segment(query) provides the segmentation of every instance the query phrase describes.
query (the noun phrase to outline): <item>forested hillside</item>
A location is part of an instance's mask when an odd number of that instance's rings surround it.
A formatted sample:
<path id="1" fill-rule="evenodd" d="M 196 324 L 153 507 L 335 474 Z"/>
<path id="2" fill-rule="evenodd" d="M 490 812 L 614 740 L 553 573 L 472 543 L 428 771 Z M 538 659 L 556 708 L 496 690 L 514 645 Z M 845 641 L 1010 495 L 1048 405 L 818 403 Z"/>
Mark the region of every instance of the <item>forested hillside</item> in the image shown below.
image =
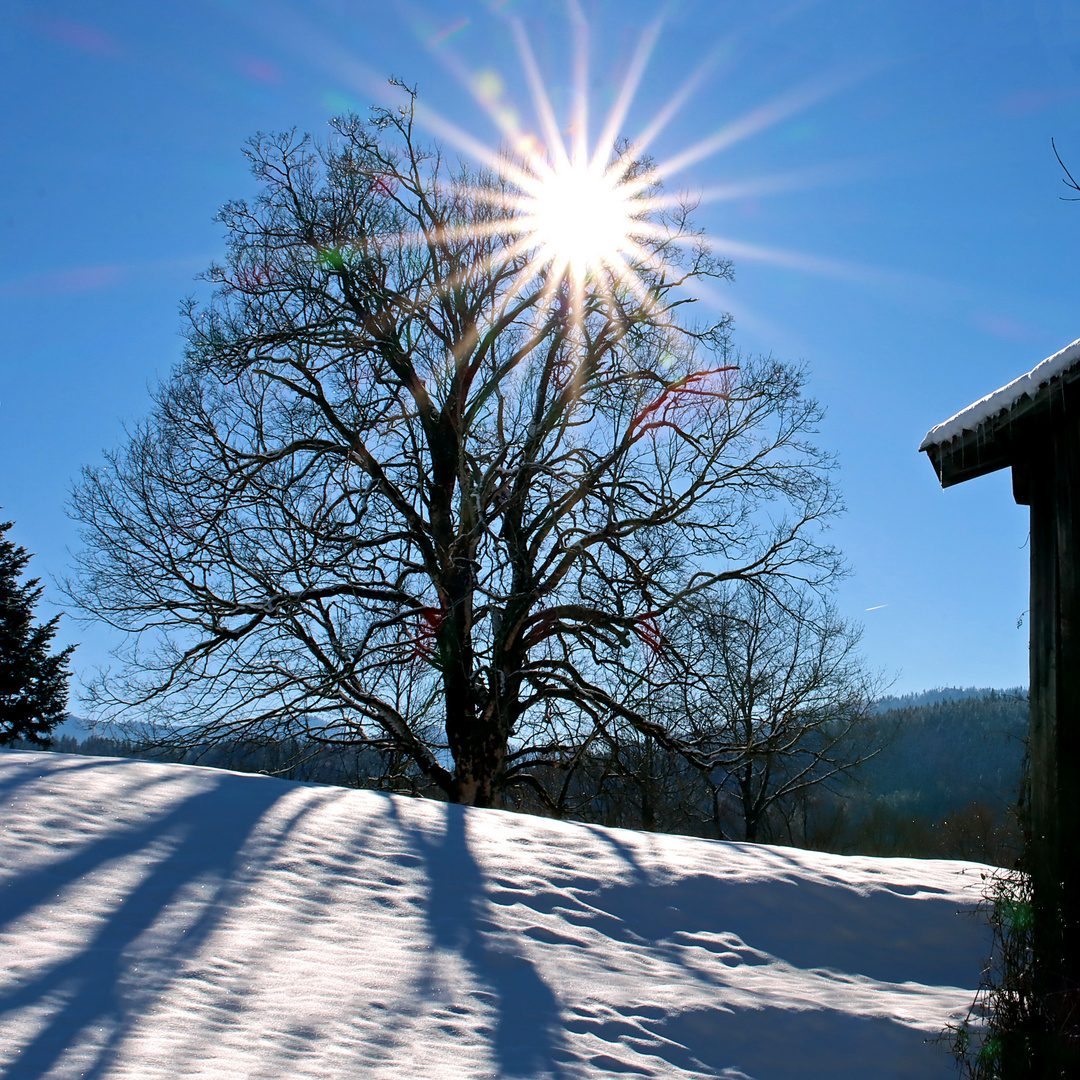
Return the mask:
<path id="1" fill-rule="evenodd" d="M 886 709 L 872 721 L 885 748 L 859 770 L 858 783 L 843 786 L 831 808 L 842 820 L 831 828 L 823 805 L 818 824 L 821 845 L 866 853 L 975 858 L 1005 865 L 1012 864 L 1020 853 L 1021 831 L 1018 815 L 1028 724 L 1028 701 L 1023 690 L 988 691 L 930 691 L 938 700 Z"/>
<path id="2" fill-rule="evenodd" d="M 892 743 L 862 768 L 862 779 L 876 794 L 906 795 L 920 814 L 942 815 L 976 799 L 997 811 L 1004 811 L 1016 802 L 1028 725 L 1028 702 L 1025 694 L 990 691 L 984 696 L 890 709 L 875 719 L 886 736 L 894 725 L 897 733 Z"/>
<path id="3" fill-rule="evenodd" d="M 875 703 L 875 711 L 880 712 L 896 709 L 903 709 L 960 700 L 996 697 L 1012 697 L 1026 698 L 1028 692 L 1022 687 L 1018 686 L 1002 690 L 988 687 L 940 687 L 898 696 L 890 695 L 879 698 Z"/>
<path id="4" fill-rule="evenodd" d="M 766 824 L 763 840 L 848 854 L 967 858 L 1011 866 L 1019 854 L 1022 836 L 1017 814 L 1028 721 L 1028 702 L 1022 690 L 939 689 L 882 702 L 889 706 L 865 721 L 861 742 L 882 748 L 851 777 L 822 785 L 774 809 Z M 564 817 L 602 824 L 711 837 L 738 837 L 735 808 L 722 797 L 711 799 L 702 779 L 655 747 L 645 747 L 630 769 L 625 758 L 615 770 L 609 761 L 593 757 L 578 772 Z M 260 745 L 218 744 L 199 751 L 139 751 L 127 742 L 95 736 L 57 738 L 53 750 L 84 755 L 134 757 L 197 764 L 351 787 L 375 787 L 369 777 L 390 776 L 378 786 L 399 793 L 437 795 L 418 785 L 415 774 L 375 756 L 374 751 L 322 746 L 293 739 Z"/>

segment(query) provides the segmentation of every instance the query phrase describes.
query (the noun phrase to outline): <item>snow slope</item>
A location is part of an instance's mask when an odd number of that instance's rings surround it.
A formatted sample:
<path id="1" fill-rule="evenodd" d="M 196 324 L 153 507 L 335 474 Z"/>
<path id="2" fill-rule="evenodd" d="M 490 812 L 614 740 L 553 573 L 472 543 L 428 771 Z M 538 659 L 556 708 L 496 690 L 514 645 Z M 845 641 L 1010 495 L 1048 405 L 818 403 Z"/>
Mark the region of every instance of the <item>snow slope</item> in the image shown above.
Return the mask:
<path id="1" fill-rule="evenodd" d="M 0 753 L 0 1068 L 9 1078 L 352 1078 L 633 1077 L 857 1080 L 952 1077 L 956 1073 L 945 1046 L 927 1041 L 970 1003 L 988 945 L 985 926 L 965 913 L 977 903 L 983 867 L 971 863 L 842 857 L 792 849 L 636 833 L 178 765 L 9 751 Z"/>

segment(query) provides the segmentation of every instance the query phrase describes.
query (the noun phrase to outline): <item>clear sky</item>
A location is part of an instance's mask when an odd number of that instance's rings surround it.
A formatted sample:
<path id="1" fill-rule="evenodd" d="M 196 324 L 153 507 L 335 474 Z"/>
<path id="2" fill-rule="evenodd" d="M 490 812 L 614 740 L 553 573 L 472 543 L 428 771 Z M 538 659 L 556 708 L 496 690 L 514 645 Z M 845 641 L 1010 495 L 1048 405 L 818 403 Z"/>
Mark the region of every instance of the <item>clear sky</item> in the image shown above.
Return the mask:
<path id="1" fill-rule="evenodd" d="M 147 411 L 147 387 L 166 375 L 181 353 L 179 301 L 202 289 L 194 275 L 224 251 L 216 207 L 255 191 L 239 149 L 254 131 L 294 128 L 322 135 L 329 117 L 379 100 L 390 74 L 417 85 L 423 102 L 469 134 L 494 144 L 499 136 L 483 102 L 535 118 L 514 40 L 513 20 L 521 21 L 556 107 L 569 119 L 574 43 L 587 30 L 591 104 L 598 124 L 620 88 L 644 34 L 660 19 L 658 36 L 624 127 L 635 136 L 689 84 L 689 92 L 651 148 L 660 161 L 718 135 L 668 186 L 706 192 L 696 220 L 736 262 L 736 279 L 706 300 L 734 313 L 739 346 L 807 364 L 813 392 L 829 410 L 820 442 L 838 455 L 847 513 L 832 529 L 853 570 L 838 596 L 843 613 L 865 624 L 865 655 L 904 692 L 939 685 L 1018 685 L 1027 676 L 1027 510 L 1014 505 L 1005 471 L 943 492 L 918 444 L 926 430 L 1080 336 L 1076 299 L 1080 204 L 1068 203 L 1050 138 L 1080 176 L 1080 6 L 1065 0 L 830 0 L 795 2 L 585 0 L 576 17 L 562 0 L 414 3 L 391 0 L 96 0 L 8 0 L 0 9 L 0 98 L 4 122 L 0 201 L 0 503 L 54 599 L 79 536 L 63 510 L 72 478 L 122 439 L 124 425 Z M 107 635 L 64 619 L 59 640 L 83 642 L 73 661 L 77 672 L 107 659 Z M 431 134 L 458 152 L 445 130 Z"/>

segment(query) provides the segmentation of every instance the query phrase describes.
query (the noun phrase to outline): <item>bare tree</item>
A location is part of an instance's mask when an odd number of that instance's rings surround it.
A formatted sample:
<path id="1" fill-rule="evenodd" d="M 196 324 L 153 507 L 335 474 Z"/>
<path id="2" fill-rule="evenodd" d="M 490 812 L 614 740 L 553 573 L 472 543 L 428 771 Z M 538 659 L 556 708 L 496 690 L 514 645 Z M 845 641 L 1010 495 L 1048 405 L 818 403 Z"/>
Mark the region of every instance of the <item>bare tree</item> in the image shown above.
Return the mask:
<path id="1" fill-rule="evenodd" d="M 845 777 L 880 750 L 883 733 L 868 721 L 873 701 L 881 692 L 881 679 L 868 671 L 857 652 L 859 631 L 838 617 L 830 605 L 802 592 L 776 594 L 768 589 L 742 586 L 696 597 L 672 632 L 681 638 L 674 652 L 682 669 L 663 700 L 665 710 L 676 714 L 664 726 L 678 736 L 685 753 L 698 764 L 711 791 L 717 830 L 723 836 L 724 809 L 734 807 L 742 839 L 760 841 L 766 823 L 774 834 L 780 824 L 790 837 L 799 831 L 792 820 L 810 792 Z"/>
<path id="2" fill-rule="evenodd" d="M 85 610 L 130 634 L 124 668 L 93 691 L 96 717 L 154 719 L 171 741 L 302 736 L 399 752 L 451 800 L 486 806 L 521 784 L 552 805 L 540 777 L 603 725 L 628 725 L 669 745 L 671 736 L 613 693 L 612 674 L 633 663 L 676 606 L 717 581 L 795 576 L 821 585 L 836 573 L 836 554 L 820 541 L 818 525 L 837 508 L 828 459 L 810 442 L 821 410 L 802 394 L 802 373 L 770 360 L 742 361 L 730 351 L 727 319 L 701 326 L 684 317 L 694 280 L 731 276 L 688 225 L 689 204 L 644 200 L 626 272 L 562 273 L 523 242 L 512 172 L 452 170 L 415 140 L 409 107 L 334 122 L 335 137 L 323 148 L 291 135 L 255 138 L 247 150 L 262 193 L 222 209 L 229 257 L 204 275 L 216 290 L 207 305 L 188 304 L 187 358 L 156 393 L 154 411 L 102 467 L 86 469 L 72 499 L 86 542 L 72 591 Z M 627 152 L 613 162 L 623 180 L 652 184 L 646 165 Z"/>

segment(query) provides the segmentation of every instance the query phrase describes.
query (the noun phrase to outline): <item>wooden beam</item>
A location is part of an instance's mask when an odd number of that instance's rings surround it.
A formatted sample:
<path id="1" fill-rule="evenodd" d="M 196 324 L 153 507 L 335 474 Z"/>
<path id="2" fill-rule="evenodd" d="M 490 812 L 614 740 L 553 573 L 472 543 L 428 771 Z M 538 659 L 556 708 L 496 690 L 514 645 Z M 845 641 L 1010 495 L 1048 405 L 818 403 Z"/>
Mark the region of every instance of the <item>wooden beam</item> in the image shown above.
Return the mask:
<path id="1" fill-rule="evenodd" d="M 1047 1006 L 1057 1028 L 1065 1027 L 1080 999 L 1080 419 L 1051 427 L 1029 447 L 1032 465 L 1026 472 L 1031 511 L 1030 710 L 1031 845 L 1029 861 L 1035 906 L 1034 917 L 1036 997 Z M 1079 1075 L 1080 1058 L 1069 1044 L 1051 1038 L 1035 1076 Z"/>

